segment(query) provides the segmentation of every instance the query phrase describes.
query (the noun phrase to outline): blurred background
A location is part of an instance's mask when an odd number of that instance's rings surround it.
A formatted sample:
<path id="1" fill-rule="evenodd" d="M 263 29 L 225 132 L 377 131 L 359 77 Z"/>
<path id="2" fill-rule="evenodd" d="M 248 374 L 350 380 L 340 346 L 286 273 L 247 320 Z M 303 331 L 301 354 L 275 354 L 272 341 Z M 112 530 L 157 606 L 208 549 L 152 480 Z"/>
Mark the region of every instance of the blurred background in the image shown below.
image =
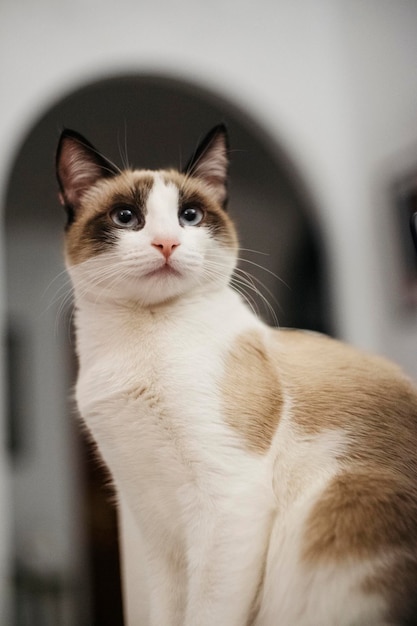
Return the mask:
<path id="1" fill-rule="evenodd" d="M 417 3 L 413 0 L 278 0 L 203 2 L 63 0 L 3 0 L 0 7 L 0 32 L 2 95 L 0 102 L 0 200 L 2 207 L 0 238 L 0 309 L 2 329 L 0 452 L 0 626 L 140 626 L 129 619 L 141 594 L 130 586 L 129 521 L 117 519 L 109 479 L 81 429 L 71 395 L 77 369 L 71 323 L 71 296 L 62 258 L 64 216 L 57 199 L 53 154 L 63 126 L 79 131 L 119 166 L 127 159 L 135 167 L 181 167 L 205 133 L 221 120 L 229 126 L 232 150 L 230 212 L 237 222 L 242 249 L 241 268 L 250 273 L 262 296 L 246 291 L 260 315 L 271 322 L 323 331 L 394 359 L 417 379 L 417 263 L 407 222 L 417 207 Z M 127 598 L 123 622 L 122 585 Z"/>

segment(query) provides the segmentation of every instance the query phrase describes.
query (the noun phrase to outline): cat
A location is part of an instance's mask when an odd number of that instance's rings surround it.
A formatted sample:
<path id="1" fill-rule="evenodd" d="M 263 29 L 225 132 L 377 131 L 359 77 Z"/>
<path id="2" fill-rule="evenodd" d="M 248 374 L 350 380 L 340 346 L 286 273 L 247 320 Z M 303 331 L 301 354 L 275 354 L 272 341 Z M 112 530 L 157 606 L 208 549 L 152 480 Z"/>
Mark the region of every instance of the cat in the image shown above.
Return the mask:
<path id="1" fill-rule="evenodd" d="M 148 626 L 409 626 L 417 623 L 417 396 L 413 385 L 396 365 L 318 333 L 271 328 L 258 318 L 230 285 L 238 253 L 238 238 L 226 209 L 230 150 L 227 129 L 221 124 L 208 132 L 184 170 L 120 170 L 78 133 L 64 129 L 59 141 L 56 164 L 60 199 L 67 212 L 65 258 L 74 289 L 76 340 L 79 368 L 76 399 L 81 414 L 111 472 L 117 494 L 124 503 L 145 544 L 145 571 L 150 603 Z M 143 626 L 138 616 L 130 626 Z"/>

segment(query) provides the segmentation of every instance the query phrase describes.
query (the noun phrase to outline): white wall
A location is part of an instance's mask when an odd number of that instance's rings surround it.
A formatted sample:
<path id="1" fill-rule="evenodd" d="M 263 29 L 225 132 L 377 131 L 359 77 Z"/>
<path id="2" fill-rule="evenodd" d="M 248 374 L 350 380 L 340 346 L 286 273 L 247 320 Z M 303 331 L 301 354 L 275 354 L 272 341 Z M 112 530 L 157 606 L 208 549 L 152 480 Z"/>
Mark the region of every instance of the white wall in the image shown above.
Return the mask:
<path id="1" fill-rule="evenodd" d="M 340 334 L 356 344 L 391 355 L 404 364 L 413 375 L 417 377 L 417 327 L 415 314 L 403 316 L 401 305 L 399 249 L 386 214 L 390 211 L 389 180 L 417 163 L 417 3 L 413 0 L 261 0 L 255 3 L 244 0 L 213 0 L 206 2 L 156 0 L 144 1 L 74 0 L 58 3 L 53 0 L 3 0 L 0 12 L 0 36 L 3 94 L 0 100 L 0 199 L 4 199 L 11 158 L 34 119 L 58 98 L 86 82 L 122 72 L 154 72 L 178 76 L 210 88 L 244 108 L 291 154 L 317 203 L 328 255 L 335 320 Z M 6 510 L 0 501 L 0 512 Z"/>
<path id="2" fill-rule="evenodd" d="M 350 180 L 353 186 L 350 196 L 352 220 L 359 224 L 350 231 L 361 240 L 356 254 L 350 255 L 351 272 L 346 272 L 347 298 L 354 298 L 356 275 L 365 273 L 360 303 L 357 308 L 358 321 L 364 315 L 374 327 L 375 347 L 401 363 L 417 379 L 417 315 L 415 310 L 407 311 L 404 304 L 403 281 L 400 242 L 393 231 L 394 219 L 390 185 L 410 171 L 417 172 L 417 2 L 375 1 L 345 3 L 344 16 L 346 48 L 347 72 L 350 88 L 356 144 L 353 154 L 355 165 Z M 370 293 L 364 293 L 368 284 L 372 289 Z"/>

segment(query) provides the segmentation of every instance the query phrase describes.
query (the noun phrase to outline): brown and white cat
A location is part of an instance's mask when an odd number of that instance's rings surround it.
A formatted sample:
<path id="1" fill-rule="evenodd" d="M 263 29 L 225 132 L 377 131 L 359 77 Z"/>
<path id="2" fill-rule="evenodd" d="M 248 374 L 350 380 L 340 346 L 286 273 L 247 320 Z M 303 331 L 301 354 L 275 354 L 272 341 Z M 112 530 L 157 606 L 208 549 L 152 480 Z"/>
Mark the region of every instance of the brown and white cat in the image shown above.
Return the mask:
<path id="1" fill-rule="evenodd" d="M 76 392 L 79 409 L 113 476 L 115 487 L 143 538 L 151 626 L 410 626 L 417 623 L 417 394 L 398 367 L 319 334 L 269 328 L 255 316 L 229 284 L 236 264 L 238 245 L 234 227 L 226 211 L 229 152 L 225 127 L 219 125 L 208 134 L 184 171 L 118 170 L 75 131 L 63 131 L 56 158 L 60 197 L 67 210 L 66 260 L 74 288 L 79 375 Z M 131 626 L 143 626 L 138 616 Z"/>

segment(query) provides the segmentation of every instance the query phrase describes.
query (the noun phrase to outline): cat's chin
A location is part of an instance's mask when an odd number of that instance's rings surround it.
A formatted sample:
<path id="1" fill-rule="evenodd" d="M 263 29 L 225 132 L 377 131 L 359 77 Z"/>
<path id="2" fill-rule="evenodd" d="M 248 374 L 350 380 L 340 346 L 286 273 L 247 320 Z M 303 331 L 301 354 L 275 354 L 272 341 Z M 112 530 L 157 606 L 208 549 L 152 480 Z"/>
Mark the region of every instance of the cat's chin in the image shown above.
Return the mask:
<path id="1" fill-rule="evenodd" d="M 194 277 L 188 277 L 181 275 L 179 271 L 168 267 L 163 267 L 148 273 L 139 280 L 124 281 L 123 285 L 113 286 L 112 289 L 101 290 L 100 299 L 110 305 L 123 305 L 139 307 L 145 309 L 156 307 L 173 301 L 179 299 L 183 299 L 195 292 L 199 284 Z M 96 294 L 95 301 L 99 298 Z"/>
<path id="2" fill-rule="evenodd" d="M 202 295 L 206 298 L 210 291 L 216 291 L 227 284 L 227 280 L 217 280 L 209 282 L 202 282 L 197 275 L 187 276 L 187 273 L 182 274 L 177 270 L 166 268 L 152 271 L 146 278 L 142 277 L 139 285 L 133 285 L 122 294 L 121 301 L 124 295 L 126 300 L 142 308 L 147 309 L 165 305 L 174 301 L 179 300 L 185 302 L 188 298 L 195 299 Z"/>

